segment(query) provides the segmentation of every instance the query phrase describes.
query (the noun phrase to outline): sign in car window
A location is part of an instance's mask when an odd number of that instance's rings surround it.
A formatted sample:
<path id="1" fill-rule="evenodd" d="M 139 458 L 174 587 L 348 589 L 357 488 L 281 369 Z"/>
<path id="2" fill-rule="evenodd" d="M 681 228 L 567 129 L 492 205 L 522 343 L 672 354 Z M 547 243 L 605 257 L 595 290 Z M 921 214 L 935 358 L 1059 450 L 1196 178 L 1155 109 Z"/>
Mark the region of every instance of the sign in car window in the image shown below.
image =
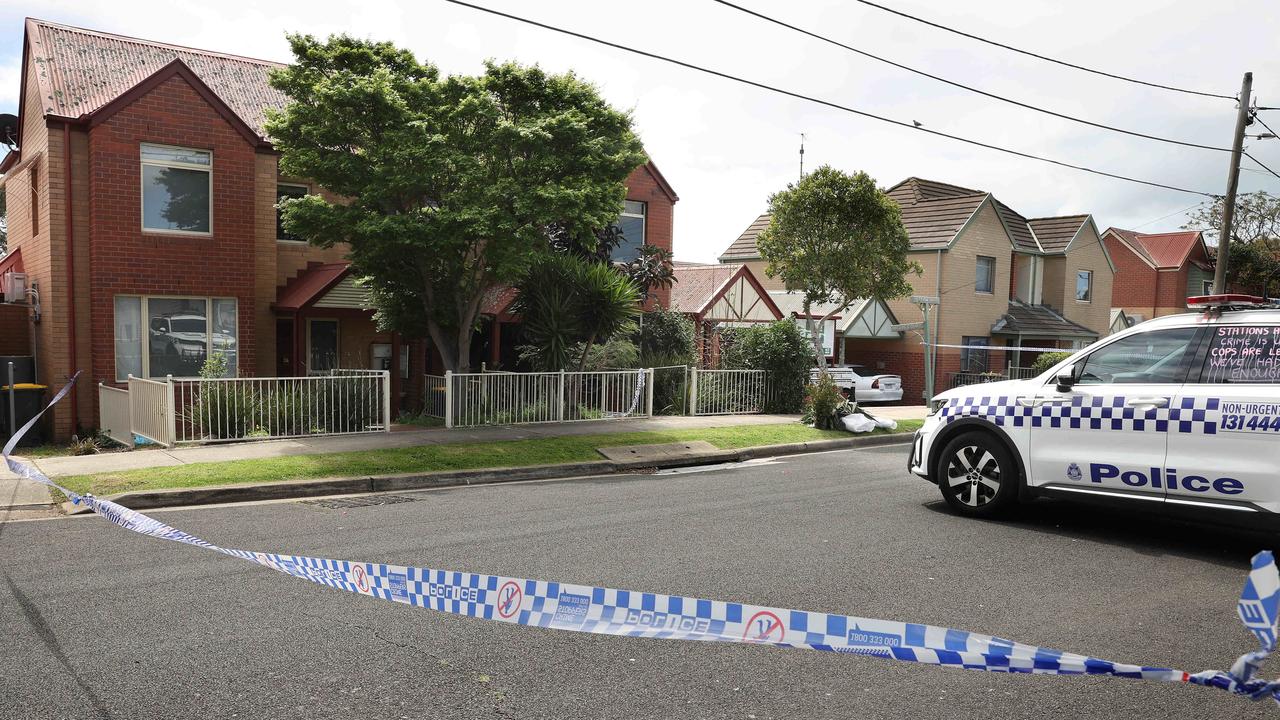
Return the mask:
<path id="1" fill-rule="evenodd" d="M 1213 328 L 1205 382 L 1229 384 L 1280 384 L 1280 326 L 1222 326 Z"/>

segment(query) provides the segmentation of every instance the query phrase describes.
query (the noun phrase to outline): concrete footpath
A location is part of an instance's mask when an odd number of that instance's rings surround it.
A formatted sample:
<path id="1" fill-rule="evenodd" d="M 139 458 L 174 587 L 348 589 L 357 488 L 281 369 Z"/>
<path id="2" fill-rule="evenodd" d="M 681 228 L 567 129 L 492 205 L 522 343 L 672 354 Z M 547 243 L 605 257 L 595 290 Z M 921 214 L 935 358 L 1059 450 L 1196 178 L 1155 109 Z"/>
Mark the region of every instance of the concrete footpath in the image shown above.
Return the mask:
<path id="1" fill-rule="evenodd" d="M 737 415 L 733 416 L 668 416 L 627 420 L 451 429 L 399 426 L 387 433 L 220 444 L 161 449 L 148 449 L 83 456 L 61 456 L 28 460 L 51 478 L 187 464 L 470 442 L 495 442 L 582 435 L 680 430 L 796 422 L 796 415 Z M 396 478 L 347 478 L 335 480 L 286 481 L 259 486 L 233 486 L 126 494 L 125 504 L 135 508 L 307 495 L 329 494 L 440 485 L 551 477 L 555 474 L 579 474 L 633 470 L 654 464 L 603 460 L 596 462 L 538 468 L 504 468 L 500 472 L 478 471 L 415 474 Z M 0 508 L 27 509 L 49 507 L 52 501 L 46 487 L 21 479 L 0 467 Z M 750 451 L 720 451 L 688 454 L 660 464 L 670 466 L 732 461 L 761 455 L 757 449 Z M 895 437 L 884 435 L 869 437 L 851 435 L 849 439 L 776 446 L 781 454 L 849 446 L 851 440 L 866 440 L 878 445 Z M 871 410 L 878 415 L 898 419 L 924 418 L 924 407 L 885 407 Z"/>

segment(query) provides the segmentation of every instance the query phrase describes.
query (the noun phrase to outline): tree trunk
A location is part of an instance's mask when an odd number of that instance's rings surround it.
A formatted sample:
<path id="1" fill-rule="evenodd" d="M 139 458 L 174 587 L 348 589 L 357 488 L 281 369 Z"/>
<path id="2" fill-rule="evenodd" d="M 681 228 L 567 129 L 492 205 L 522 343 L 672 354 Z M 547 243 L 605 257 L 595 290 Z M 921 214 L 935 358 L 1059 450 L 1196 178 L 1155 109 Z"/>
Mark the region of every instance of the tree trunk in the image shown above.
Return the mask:
<path id="1" fill-rule="evenodd" d="M 578 364 L 578 372 L 584 372 L 587 358 L 596 338 L 596 333 L 593 331 L 584 344 L 584 349 Z"/>
<path id="2" fill-rule="evenodd" d="M 811 313 L 811 302 L 806 298 L 803 307 L 806 318 L 806 324 L 819 368 L 824 375 L 827 371 L 826 357 L 822 347 L 822 339 Z"/>

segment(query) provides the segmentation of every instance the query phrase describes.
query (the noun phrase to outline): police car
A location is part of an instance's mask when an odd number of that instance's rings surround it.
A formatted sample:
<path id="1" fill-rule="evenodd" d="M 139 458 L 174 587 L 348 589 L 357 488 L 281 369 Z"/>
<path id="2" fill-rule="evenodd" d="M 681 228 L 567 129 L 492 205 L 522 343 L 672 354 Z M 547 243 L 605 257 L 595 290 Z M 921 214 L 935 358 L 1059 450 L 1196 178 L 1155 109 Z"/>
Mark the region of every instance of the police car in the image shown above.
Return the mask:
<path id="1" fill-rule="evenodd" d="M 952 509 L 966 516 L 990 516 L 1036 496 L 1090 498 L 1142 504 L 1169 510 L 1215 511 L 1272 522 L 1280 518 L 1280 309 L 1250 296 L 1219 295 L 1188 298 L 1188 305 L 1198 312 L 1155 318 L 1077 352 L 1038 377 L 955 388 L 934 397 L 929 416 L 915 437 L 908 463 L 910 471 L 936 484 Z"/>

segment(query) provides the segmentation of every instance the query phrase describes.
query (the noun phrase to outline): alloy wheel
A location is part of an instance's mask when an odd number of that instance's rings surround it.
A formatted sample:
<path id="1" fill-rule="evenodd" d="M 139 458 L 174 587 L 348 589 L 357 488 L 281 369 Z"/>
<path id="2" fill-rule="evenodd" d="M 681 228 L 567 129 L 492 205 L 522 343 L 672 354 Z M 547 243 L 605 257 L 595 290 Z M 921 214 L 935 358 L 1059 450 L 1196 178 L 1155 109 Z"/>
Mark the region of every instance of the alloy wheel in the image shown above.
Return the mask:
<path id="1" fill-rule="evenodd" d="M 1002 472 L 998 461 L 990 451 L 977 445 L 967 445 L 957 449 L 950 459 L 947 468 L 947 491 L 962 504 L 972 507 L 980 507 L 992 501 L 1000 489 L 1002 481 Z"/>

